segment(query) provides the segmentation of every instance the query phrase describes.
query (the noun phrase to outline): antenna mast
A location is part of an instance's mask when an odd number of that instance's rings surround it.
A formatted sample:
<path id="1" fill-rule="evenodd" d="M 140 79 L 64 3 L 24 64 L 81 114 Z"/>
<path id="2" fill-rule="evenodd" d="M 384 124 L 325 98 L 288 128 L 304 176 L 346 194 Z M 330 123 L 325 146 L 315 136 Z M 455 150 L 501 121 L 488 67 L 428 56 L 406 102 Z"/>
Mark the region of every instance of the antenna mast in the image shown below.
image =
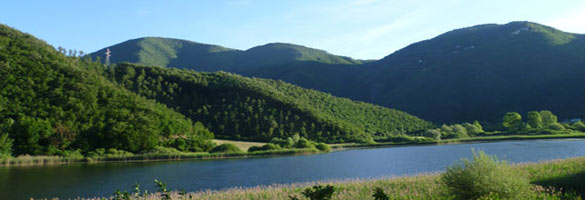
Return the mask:
<path id="1" fill-rule="evenodd" d="M 108 47 L 105 54 L 106 56 L 105 61 L 105 65 L 109 66 L 110 64 L 110 60 L 111 52 L 109 48 Z"/>

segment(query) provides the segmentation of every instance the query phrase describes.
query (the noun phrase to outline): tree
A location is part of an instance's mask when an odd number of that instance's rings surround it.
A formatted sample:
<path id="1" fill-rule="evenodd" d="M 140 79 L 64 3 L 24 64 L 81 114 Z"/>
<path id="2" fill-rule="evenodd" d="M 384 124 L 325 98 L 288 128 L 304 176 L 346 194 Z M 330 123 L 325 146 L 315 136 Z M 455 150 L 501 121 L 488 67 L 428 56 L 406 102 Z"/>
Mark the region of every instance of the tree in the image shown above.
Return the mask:
<path id="1" fill-rule="evenodd" d="M 507 130 L 518 131 L 516 130 L 521 130 L 523 126 L 522 116 L 519 113 L 515 112 L 507 112 L 503 119 L 502 126 L 506 128 Z"/>
<path id="2" fill-rule="evenodd" d="M 457 138 L 469 137 L 468 136 L 467 131 L 465 127 L 459 124 L 457 124 L 453 125 L 454 134 L 455 133 Z"/>
<path id="3" fill-rule="evenodd" d="M 41 119 L 29 117 L 21 117 L 16 123 L 13 128 L 15 143 L 15 152 L 17 155 L 24 154 L 31 154 L 36 155 L 45 153 L 44 150 L 46 147 L 41 143 L 45 143 L 47 138 L 53 133 L 53 129 L 49 121 Z"/>
<path id="4" fill-rule="evenodd" d="M 474 121 L 473 125 L 477 127 L 479 130 L 479 132 L 485 132 L 483 130 L 483 126 L 477 121 Z"/>
<path id="5" fill-rule="evenodd" d="M 12 145 L 13 141 L 6 132 L 5 134 L 0 134 L 0 157 L 11 156 L 12 152 Z"/>
<path id="6" fill-rule="evenodd" d="M 557 116 L 552 113 L 553 112 L 546 110 L 544 110 L 540 112 L 541 118 L 542 118 L 543 126 L 548 126 L 548 125 L 557 123 Z"/>
<path id="7" fill-rule="evenodd" d="M 543 120 L 540 113 L 536 111 L 529 111 L 527 115 L 527 123 L 531 128 L 540 129 L 543 127 Z"/>
<path id="8" fill-rule="evenodd" d="M 482 132 L 484 131 L 482 130 L 480 130 L 482 129 L 472 124 L 468 123 L 463 123 L 462 126 L 467 130 L 467 134 L 473 136 L 475 136 Z"/>

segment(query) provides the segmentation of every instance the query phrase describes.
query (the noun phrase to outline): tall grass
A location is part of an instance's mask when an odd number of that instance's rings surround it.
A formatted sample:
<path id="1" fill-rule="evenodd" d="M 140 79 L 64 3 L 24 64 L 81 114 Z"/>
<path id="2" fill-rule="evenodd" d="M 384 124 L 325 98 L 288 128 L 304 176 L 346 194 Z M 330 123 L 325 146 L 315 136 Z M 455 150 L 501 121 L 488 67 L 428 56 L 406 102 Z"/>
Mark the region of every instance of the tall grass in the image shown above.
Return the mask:
<path id="1" fill-rule="evenodd" d="M 50 156 L 31 156 L 27 155 L 15 157 L 10 157 L 0 158 L 0 166 L 22 166 L 45 165 L 54 165 L 71 163 L 82 162 L 96 163 L 97 162 L 129 162 L 152 161 L 178 160 L 197 159 L 215 159 L 238 158 L 286 155 L 294 155 L 320 153 L 321 151 L 315 148 L 306 148 L 304 149 L 283 149 L 263 151 L 249 152 L 216 153 L 200 152 L 155 152 L 139 154 L 122 154 L 106 155 L 94 157 L 72 157 Z"/>

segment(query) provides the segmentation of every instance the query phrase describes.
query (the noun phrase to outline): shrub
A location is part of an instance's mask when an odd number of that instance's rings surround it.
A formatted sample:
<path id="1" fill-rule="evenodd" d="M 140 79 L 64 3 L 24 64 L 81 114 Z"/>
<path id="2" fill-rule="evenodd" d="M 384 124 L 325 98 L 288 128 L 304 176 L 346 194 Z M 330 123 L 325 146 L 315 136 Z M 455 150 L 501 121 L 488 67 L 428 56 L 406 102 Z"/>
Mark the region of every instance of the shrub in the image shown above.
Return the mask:
<path id="1" fill-rule="evenodd" d="M 552 130 L 561 131 L 559 130 L 564 130 L 565 128 L 565 127 L 558 123 L 551 123 L 553 124 L 549 124 L 547 127 L 548 129 Z"/>
<path id="2" fill-rule="evenodd" d="M 388 200 L 390 199 L 388 195 L 386 194 L 382 188 L 378 187 L 375 188 L 375 193 L 371 196 L 376 200 Z"/>
<path id="3" fill-rule="evenodd" d="M 229 144 L 225 143 L 227 144 L 222 144 L 218 146 L 217 146 L 210 151 L 210 153 L 236 153 L 243 152 L 235 145 L 233 144 Z"/>
<path id="4" fill-rule="evenodd" d="M 441 132 L 439 130 L 435 129 L 428 129 L 430 130 L 425 131 L 423 135 L 426 137 L 432 138 L 436 140 L 440 140 L 441 138 Z"/>
<path id="5" fill-rule="evenodd" d="M 531 186 L 528 178 L 514 170 L 504 161 L 500 161 L 495 157 L 489 156 L 482 152 L 477 153 L 473 150 L 473 161 L 465 159 L 459 164 L 447 168 L 446 172 L 442 176 L 442 180 L 446 185 L 451 193 L 458 199 L 474 199 L 490 197 L 497 197 L 500 199 L 519 199 L 526 198 L 530 193 Z"/>
<path id="6" fill-rule="evenodd" d="M 248 149 L 248 152 L 260 151 L 264 151 L 275 150 L 281 149 L 281 147 L 275 144 L 269 143 L 266 144 L 260 147 L 258 146 L 253 146 Z"/>
<path id="7" fill-rule="evenodd" d="M 129 157 L 134 155 L 133 153 L 122 150 L 118 150 L 114 148 L 111 148 L 107 150 L 107 152 L 103 155 L 106 157 Z"/>
<path id="8" fill-rule="evenodd" d="M 410 143 L 414 141 L 414 138 L 411 137 L 407 135 L 401 134 L 397 134 L 399 135 L 391 135 L 386 138 L 387 139 L 381 140 L 383 141 L 399 143 Z"/>
<path id="9" fill-rule="evenodd" d="M 581 131 L 585 131 L 585 125 L 582 121 L 578 121 L 572 124 L 572 125 L 575 130 Z"/>
<path id="10" fill-rule="evenodd" d="M 5 134 L 0 134 L 0 157 L 10 157 L 12 153 L 12 147 L 13 141 L 6 132 Z"/>
<path id="11" fill-rule="evenodd" d="M 250 147 L 249 147 L 247 151 L 249 152 L 262 151 L 262 147 L 258 146 L 252 146 Z"/>
<path id="12" fill-rule="evenodd" d="M 72 159 L 83 159 L 84 157 L 80 150 L 79 149 L 77 150 L 69 150 L 63 151 L 63 152 L 61 156 L 65 157 L 63 158 Z"/>
<path id="13" fill-rule="evenodd" d="M 276 150 L 281 149 L 281 147 L 277 145 L 269 143 L 264 145 L 260 148 L 263 150 Z"/>
<path id="14" fill-rule="evenodd" d="M 327 152 L 331 151 L 331 150 L 330 146 L 324 143 L 318 143 L 315 147 L 321 151 Z"/>
<path id="15" fill-rule="evenodd" d="M 311 188 L 306 188 L 302 193 L 303 195 L 311 200 L 330 200 L 335 190 L 334 186 L 330 185 L 325 186 L 317 185 L 318 186 L 314 186 Z"/>
<path id="16" fill-rule="evenodd" d="M 174 148 L 170 147 L 164 147 L 158 146 L 153 149 L 146 152 L 144 153 L 151 154 L 173 154 L 180 153 L 180 151 Z"/>
<path id="17" fill-rule="evenodd" d="M 286 147 L 288 142 L 286 139 L 278 138 L 279 137 L 276 137 L 272 138 L 269 142 L 269 143 L 281 146 L 282 147 Z"/>
<path id="18" fill-rule="evenodd" d="M 316 147 L 312 144 L 312 142 L 304 138 L 300 138 L 296 144 L 295 147 L 298 148 L 312 148 Z"/>

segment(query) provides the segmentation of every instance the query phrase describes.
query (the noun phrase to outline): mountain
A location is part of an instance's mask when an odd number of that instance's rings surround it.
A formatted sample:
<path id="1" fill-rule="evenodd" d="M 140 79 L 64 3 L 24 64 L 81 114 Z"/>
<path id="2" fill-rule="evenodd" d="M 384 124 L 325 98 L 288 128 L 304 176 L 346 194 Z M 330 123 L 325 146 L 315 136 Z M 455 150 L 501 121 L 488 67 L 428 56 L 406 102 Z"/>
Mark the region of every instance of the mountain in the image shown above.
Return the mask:
<path id="1" fill-rule="evenodd" d="M 146 37 L 131 40 L 109 47 L 112 53 L 111 59 L 111 63 L 128 62 L 159 66 L 192 66 L 198 70 L 205 71 L 228 70 L 233 65 L 235 57 L 241 54 L 241 51 L 214 45 L 203 44 L 190 41 L 156 37 Z M 105 55 L 106 47 L 90 55 L 95 61 L 99 55 L 102 59 Z"/>
<path id="2" fill-rule="evenodd" d="M 486 122 L 498 122 L 505 112 L 513 111 L 524 113 L 530 110 L 551 110 L 562 119 L 585 118 L 585 107 L 580 106 L 585 98 L 584 92 L 585 86 L 582 77 L 585 70 L 585 44 L 583 35 L 563 32 L 554 28 L 530 22 L 512 22 L 504 25 L 488 24 L 454 30 L 425 41 L 417 42 L 376 61 L 363 61 L 311 51 L 301 47 L 314 56 L 307 56 L 290 44 L 270 44 L 243 51 L 234 50 L 217 56 L 230 61 L 201 64 L 194 62 L 183 62 L 178 65 L 159 65 L 194 69 L 202 71 L 215 71 L 222 70 L 252 77 L 259 77 L 280 80 L 340 96 L 406 111 L 422 118 L 441 123 L 461 122 L 479 120 Z M 186 56 L 197 61 L 206 57 Z M 117 56 L 115 50 L 112 59 Z M 137 61 L 120 59 L 131 62 Z"/>
<path id="3" fill-rule="evenodd" d="M 112 78 L 121 85 L 143 96 L 156 100 L 173 108 L 196 121 L 201 121 L 215 133 L 218 138 L 261 141 L 268 141 L 275 136 L 283 138 L 297 134 L 312 140 L 326 142 L 363 142 L 398 134 L 419 134 L 423 131 L 433 126 L 431 123 L 400 111 L 366 103 L 353 101 L 349 99 L 336 97 L 326 93 L 303 88 L 280 81 L 256 78 L 249 78 L 230 73 L 222 72 L 209 73 L 171 68 L 151 67 L 125 63 L 121 63 L 114 66 L 115 71 L 110 73 Z"/>
<path id="4" fill-rule="evenodd" d="M 585 117 L 585 107 L 581 106 L 585 99 L 585 55 L 585 36 L 563 32 L 550 27 L 528 22 L 513 22 L 505 25 L 488 24 L 455 30 L 438 36 L 432 39 L 413 44 L 371 64 L 366 75 L 353 90 L 352 98 L 398 108 L 430 120 L 447 122 L 476 120 L 497 121 L 505 112 L 512 111 L 523 113 L 533 110 L 549 109 L 558 114 L 562 119 Z"/>
<path id="5" fill-rule="evenodd" d="M 150 150 L 158 146 L 165 146 L 174 138 L 181 137 L 191 142 L 191 151 L 205 151 L 211 144 L 212 134 L 200 123 L 194 123 L 180 114 L 155 101 L 144 98 L 108 80 L 102 76 L 103 65 L 86 61 L 80 58 L 67 56 L 42 41 L 4 25 L 0 25 L 0 137 L 8 134 L 9 140 L 3 139 L 1 157 L 6 153 L 16 155 L 26 154 L 33 155 L 68 155 L 76 151 L 86 152 L 101 148 L 108 149 L 113 148 L 133 152 L 141 152 Z"/>
<path id="6" fill-rule="evenodd" d="M 193 69 L 200 71 L 236 71 L 241 72 L 265 66 L 277 65 L 301 61 L 309 61 L 327 64 L 360 64 L 363 62 L 347 57 L 338 56 L 330 54 L 325 51 L 293 44 L 279 43 L 272 43 L 260 46 L 254 47 L 244 51 L 232 49 L 214 45 L 203 44 L 185 40 L 155 37 L 146 37 L 131 40 L 109 47 L 102 49 L 89 55 L 95 60 L 99 56 L 103 57 L 107 48 L 113 52 L 111 59 L 111 63 L 128 62 L 137 63 L 146 65 L 161 66 L 181 67 Z"/>

